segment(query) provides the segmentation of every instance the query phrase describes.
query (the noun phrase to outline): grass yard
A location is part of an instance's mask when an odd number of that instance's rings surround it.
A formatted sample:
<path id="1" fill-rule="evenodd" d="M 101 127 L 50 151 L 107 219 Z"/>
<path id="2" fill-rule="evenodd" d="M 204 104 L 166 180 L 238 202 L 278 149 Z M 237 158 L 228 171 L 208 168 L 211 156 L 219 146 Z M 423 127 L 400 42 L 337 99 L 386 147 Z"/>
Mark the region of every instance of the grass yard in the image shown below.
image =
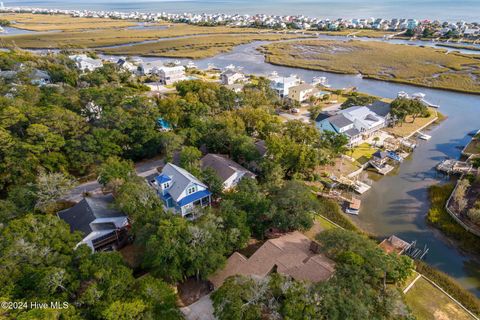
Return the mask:
<path id="1" fill-rule="evenodd" d="M 464 92 L 480 93 L 480 55 L 468 55 L 457 53 L 446 54 L 446 50 L 431 48 L 370 41 L 303 40 L 281 43 L 275 43 L 264 46 L 262 50 L 266 56 L 266 61 L 273 64 L 316 70 L 346 74 L 361 74 L 365 77 L 375 79 Z"/>
<path id="2" fill-rule="evenodd" d="M 169 39 L 154 43 L 148 43 L 116 48 L 102 50 L 105 54 L 122 55 L 134 55 L 164 57 L 173 57 L 195 59 L 199 59 L 214 56 L 218 54 L 230 51 L 236 46 L 254 41 L 270 41 L 281 40 L 300 37 L 295 35 L 273 34 L 220 34 L 216 35 L 208 35 L 198 36 L 176 39 Z"/>
<path id="3" fill-rule="evenodd" d="M 416 281 L 412 288 L 406 293 L 405 300 L 408 306 L 411 308 L 412 312 L 418 320 L 447 320 L 451 319 L 460 320 L 471 320 L 475 319 L 472 317 L 458 305 L 442 292 L 422 277 Z"/>
<path id="4" fill-rule="evenodd" d="M 124 44 L 135 43 L 150 40 L 155 40 L 167 38 L 198 35 L 231 34 L 245 34 L 258 35 L 266 33 L 273 34 L 268 30 L 263 30 L 252 28 L 234 28 L 223 26 L 212 27 L 198 26 L 183 24 L 172 24 L 168 29 L 141 29 L 111 28 L 84 30 L 70 30 L 62 32 L 29 34 L 8 36 L 1 36 L 0 40 L 2 47 L 16 47 L 28 49 L 54 48 L 75 49 L 94 48 Z M 283 35 L 281 36 L 298 37 L 294 35 Z"/>
<path id="5" fill-rule="evenodd" d="M 320 166 L 315 169 L 315 173 L 319 174 L 321 175 L 325 173 L 328 175 L 332 174 L 338 177 L 341 176 L 345 176 L 360 169 L 360 166 L 356 163 L 340 157 L 335 159 L 333 164 L 329 165 Z"/>
<path id="6" fill-rule="evenodd" d="M 406 122 L 397 125 L 393 127 L 389 127 L 384 129 L 386 131 L 397 136 L 402 137 L 408 137 L 418 130 L 434 120 L 438 115 L 437 111 L 433 108 L 429 108 L 430 116 L 426 118 L 416 118 L 415 121 L 411 122 L 411 118 L 407 117 Z"/>
<path id="7" fill-rule="evenodd" d="M 464 151 L 465 154 L 467 155 L 476 154 L 480 154 L 480 134 L 477 134 L 469 143 L 466 147 Z"/>
<path id="8" fill-rule="evenodd" d="M 331 223 L 321 216 L 316 216 L 315 220 L 314 221 L 314 225 L 307 231 L 303 232 L 305 236 L 313 240 L 315 240 L 316 235 L 321 232 L 332 229 L 337 228 L 334 224 Z"/>
<path id="9" fill-rule="evenodd" d="M 57 14 L 53 15 L 24 13 L 1 13 L 0 18 L 12 22 L 12 26 L 21 29 L 43 32 L 41 31 L 66 30 L 80 30 L 91 29 L 114 28 L 133 26 L 137 24 L 137 23 L 133 21 L 98 18 L 80 18 Z"/>
<path id="10" fill-rule="evenodd" d="M 366 163 L 370 160 L 372 156 L 377 150 L 369 144 L 367 143 L 363 143 L 353 149 L 353 152 L 347 152 L 347 155 L 352 157 L 353 158 L 359 163 L 362 165 Z"/>

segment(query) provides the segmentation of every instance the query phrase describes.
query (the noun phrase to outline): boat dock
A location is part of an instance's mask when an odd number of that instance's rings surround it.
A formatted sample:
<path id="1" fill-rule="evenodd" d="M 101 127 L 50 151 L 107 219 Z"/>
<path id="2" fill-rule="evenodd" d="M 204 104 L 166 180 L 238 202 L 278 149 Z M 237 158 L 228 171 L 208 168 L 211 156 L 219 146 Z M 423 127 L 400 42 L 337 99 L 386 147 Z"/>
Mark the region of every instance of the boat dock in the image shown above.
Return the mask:
<path id="1" fill-rule="evenodd" d="M 394 169 L 394 167 L 388 164 L 385 164 L 381 165 L 372 160 L 369 161 L 370 164 L 379 174 L 386 175 Z"/>
<path id="2" fill-rule="evenodd" d="M 371 186 L 363 182 L 358 180 L 354 181 L 346 177 L 342 176 L 338 178 L 334 176 L 329 177 L 334 181 L 346 186 L 349 187 L 353 188 L 357 193 L 362 194 L 370 190 Z"/>
<path id="3" fill-rule="evenodd" d="M 475 167 L 474 169 L 471 163 L 449 159 L 447 159 L 438 164 L 436 168 L 439 171 L 444 172 L 448 174 L 465 174 L 472 173 L 476 172 L 476 171 Z"/>

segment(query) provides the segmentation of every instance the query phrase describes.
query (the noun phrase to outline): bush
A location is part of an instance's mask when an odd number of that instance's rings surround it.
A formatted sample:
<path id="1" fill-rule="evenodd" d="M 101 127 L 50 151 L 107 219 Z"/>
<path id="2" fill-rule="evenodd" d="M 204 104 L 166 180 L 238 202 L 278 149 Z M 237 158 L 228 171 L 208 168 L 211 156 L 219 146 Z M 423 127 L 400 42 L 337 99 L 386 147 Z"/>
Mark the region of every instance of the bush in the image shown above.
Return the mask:
<path id="1" fill-rule="evenodd" d="M 453 219 L 445 209 L 445 205 L 454 187 L 453 183 L 444 185 L 435 185 L 430 187 L 429 192 L 431 207 L 427 216 L 427 221 L 439 229 L 449 237 L 457 241 L 460 248 L 466 251 L 475 252 L 475 253 L 480 252 L 480 242 L 476 236 L 468 232 Z"/>
<path id="2" fill-rule="evenodd" d="M 464 306 L 476 315 L 480 315 L 480 301 L 470 292 L 465 289 L 453 279 L 449 277 L 449 276 L 438 270 L 421 261 L 416 261 L 416 270 L 420 273 L 424 275 L 428 278 L 433 281 L 462 304 Z"/>

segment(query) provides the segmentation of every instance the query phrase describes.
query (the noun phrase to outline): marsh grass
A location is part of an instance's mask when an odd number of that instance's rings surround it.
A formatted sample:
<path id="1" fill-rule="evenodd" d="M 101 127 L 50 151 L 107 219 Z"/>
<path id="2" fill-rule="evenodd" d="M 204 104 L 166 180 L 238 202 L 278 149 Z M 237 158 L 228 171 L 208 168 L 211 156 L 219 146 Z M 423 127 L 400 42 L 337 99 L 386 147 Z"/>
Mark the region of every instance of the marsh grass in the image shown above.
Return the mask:
<path id="1" fill-rule="evenodd" d="M 102 49 L 102 53 L 118 55 L 133 55 L 183 58 L 198 59 L 214 56 L 218 54 L 230 51 L 236 46 L 254 41 L 274 41 L 294 38 L 298 38 L 298 35 L 272 34 L 245 34 L 224 34 L 201 36 L 194 36 L 185 38 L 165 40 L 153 43 L 149 43 L 106 49 Z"/>
<path id="2" fill-rule="evenodd" d="M 448 53 L 442 49 L 394 44 L 372 41 L 346 41 L 318 40 L 305 40 L 280 43 L 273 43 L 262 47 L 267 62 L 279 65 L 331 72 L 346 74 L 360 74 L 366 78 L 382 80 L 450 90 L 474 93 L 480 93 L 480 55 L 468 55 L 457 53 Z"/>

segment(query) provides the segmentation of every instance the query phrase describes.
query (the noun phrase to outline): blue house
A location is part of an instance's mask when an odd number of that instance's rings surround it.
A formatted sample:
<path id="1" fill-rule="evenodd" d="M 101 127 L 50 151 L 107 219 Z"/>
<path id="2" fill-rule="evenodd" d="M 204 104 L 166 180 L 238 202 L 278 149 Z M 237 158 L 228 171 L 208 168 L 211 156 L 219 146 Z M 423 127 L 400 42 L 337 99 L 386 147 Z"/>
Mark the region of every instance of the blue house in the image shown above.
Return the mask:
<path id="1" fill-rule="evenodd" d="M 187 171 L 171 163 L 167 163 L 160 174 L 156 177 L 151 182 L 164 204 L 165 209 L 172 211 L 188 219 L 196 219 L 196 209 L 211 205 L 211 193 L 208 189 L 207 186 Z"/>
<path id="2" fill-rule="evenodd" d="M 160 131 L 168 131 L 172 130 L 172 127 L 170 123 L 161 117 L 160 116 L 157 120 L 157 124 L 159 132 Z"/>

